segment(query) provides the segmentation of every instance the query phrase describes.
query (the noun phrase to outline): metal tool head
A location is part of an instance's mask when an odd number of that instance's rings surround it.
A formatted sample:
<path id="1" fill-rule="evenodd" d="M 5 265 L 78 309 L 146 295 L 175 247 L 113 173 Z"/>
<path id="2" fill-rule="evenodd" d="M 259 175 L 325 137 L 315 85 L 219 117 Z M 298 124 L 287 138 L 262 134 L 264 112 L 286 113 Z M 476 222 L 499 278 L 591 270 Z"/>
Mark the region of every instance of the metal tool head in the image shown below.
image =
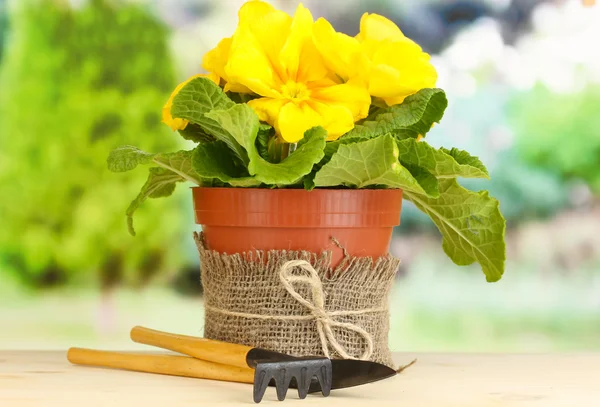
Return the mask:
<path id="1" fill-rule="evenodd" d="M 343 359 L 332 359 L 332 389 L 338 389 L 352 387 L 374 382 L 392 377 L 396 375 L 397 371 L 388 366 L 378 363 L 370 361 Z M 313 383 L 308 393 L 319 392 L 318 384 Z"/>
<path id="2" fill-rule="evenodd" d="M 319 390 L 325 397 L 330 394 L 332 383 L 332 364 L 330 359 L 326 358 L 301 358 L 294 360 L 287 360 L 258 362 L 255 367 L 254 386 L 254 400 L 257 404 L 261 401 L 269 384 L 274 384 L 276 388 L 277 398 L 281 401 L 285 399 L 289 387 L 297 388 L 300 399 L 304 399 L 311 388 Z"/>

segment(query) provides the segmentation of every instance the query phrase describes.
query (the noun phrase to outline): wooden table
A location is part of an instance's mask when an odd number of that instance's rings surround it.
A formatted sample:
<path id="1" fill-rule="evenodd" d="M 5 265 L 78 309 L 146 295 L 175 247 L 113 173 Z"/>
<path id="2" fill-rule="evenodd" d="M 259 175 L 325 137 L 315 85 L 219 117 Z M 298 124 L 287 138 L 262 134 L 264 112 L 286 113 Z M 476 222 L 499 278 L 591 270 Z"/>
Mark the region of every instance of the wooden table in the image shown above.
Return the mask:
<path id="1" fill-rule="evenodd" d="M 304 400 L 298 400 L 294 390 L 290 390 L 284 405 L 309 406 L 333 406 L 458 407 L 556 407 L 600 406 L 600 354 L 550 355 L 408 354 L 395 354 L 396 361 L 404 365 L 417 356 L 417 363 L 394 378 L 350 389 L 334 390 L 329 398 L 313 395 Z M 65 352 L 20 352 L 0 351 L 0 407 L 78 407 L 107 406 L 148 407 L 249 406 L 253 405 L 251 385 L 175 377 L 70 365 L 65 358 Z M 274 389 L 269 389 L 261 405 L 281 405 L 276 399 Z"/>

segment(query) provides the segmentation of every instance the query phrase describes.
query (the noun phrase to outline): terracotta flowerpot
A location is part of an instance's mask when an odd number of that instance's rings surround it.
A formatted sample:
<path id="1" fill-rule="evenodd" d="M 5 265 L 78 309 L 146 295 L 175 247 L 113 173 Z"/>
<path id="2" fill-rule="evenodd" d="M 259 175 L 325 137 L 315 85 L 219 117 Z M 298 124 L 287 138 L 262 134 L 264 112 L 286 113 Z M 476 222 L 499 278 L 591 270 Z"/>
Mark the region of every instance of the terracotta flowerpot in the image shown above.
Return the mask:
<path id="1" fill-rule="evenodd" d="M 202 226 L 207 247 L 218 252 L 231 254 L 257 250 L 303 250 L 318 253 L 328 250 L 332 250 L 332 266 L 338 265 L 343 256 L 343 251 L 332 242 L 331 237 L 335 237 L 351 256 L 376 258 L 388 253 L 393 227 L 399 225 L 402 200 L 402 190 L 383 190 L 318 189 L 311 191 L 299 189 L 204 188 L 195 186 L 192 190 L 196 223 Z"/>

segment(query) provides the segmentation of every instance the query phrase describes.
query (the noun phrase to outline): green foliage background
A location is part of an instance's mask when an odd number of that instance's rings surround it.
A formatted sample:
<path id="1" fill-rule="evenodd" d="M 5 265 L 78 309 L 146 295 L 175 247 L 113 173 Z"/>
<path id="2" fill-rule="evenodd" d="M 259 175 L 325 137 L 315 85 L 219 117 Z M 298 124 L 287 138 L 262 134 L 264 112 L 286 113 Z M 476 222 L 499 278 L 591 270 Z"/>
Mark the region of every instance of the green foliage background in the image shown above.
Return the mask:
<path id="1" fill-rule="evenodd" d="M 140 173 L 117 177 L 106 170 L 106 155 L 116 146 L 135 142 L 149 151 L 162 151 L 177 148 L 177 139 L 160 121 L 160 108 L 174 87 L 175 77 L 167 45 L 167 30 L 141 6 L 122 4 L 105 0 L 92 0 L 73 10 L 66 2 L 51 0 L 28 0 L 17 2 L 11 11 L 11 43 L 5 50 L 0 75 L 0 207 L 0 269 L 13 274 L 26 283 L 34 286 L 79 281 L 99 276 L 103 286 L 107 287 L 122 281 L 134 283 L 145 281 L 158 271 L 174 270 L 182 265 L 181 250 L 164 247 L 165 242 L 181 242 L 184 218 L 179 207 L 184 204 L 181 199 L 162 200 L 144 211 L 139 227 L 145 232 L 136 238 L 129 236 L 126 229 L 123 202 L 138 191 L 145 178 Z"/>
<path id="2" fill-rule="evenodd" d="M 517 147 L 526 161 L 535 166 L 557 175 L 565 180 L 580 179 L 586 182 L 594 192 L 600 193 L 600 133 L 600 115 L 598 111 L 600 104 L 600 85 L 590 86 L 581 91 L 568 94 L 557 94 L 540 85 L 528 92 L 515 97 L 511 106 L 511 119 L 517 134 Z"/>

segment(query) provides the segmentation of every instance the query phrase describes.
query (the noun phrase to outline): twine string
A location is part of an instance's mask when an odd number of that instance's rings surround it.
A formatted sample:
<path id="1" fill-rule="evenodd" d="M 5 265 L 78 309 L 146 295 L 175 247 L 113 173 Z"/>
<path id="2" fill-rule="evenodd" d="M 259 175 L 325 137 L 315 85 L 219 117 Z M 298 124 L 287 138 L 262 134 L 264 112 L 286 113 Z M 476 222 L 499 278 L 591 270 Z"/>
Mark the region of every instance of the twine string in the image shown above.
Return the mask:
<path id="1" fill-rule="evenodd" d="M 349 310 L 327 311 L 325 307 L 325 298 L 326 294 L 317 272 L 309 262 L 304 260 L 290 260 L 283 264 L 279 271 L 279 278 L 282 285 L 295 300 L 309 310 L 310 315 L 268 315 L 239 312 L 220 309 L 210 306 L 205 306 L 208 310 L 226 315 L 267 320 L 315 320 L 323 353 L 326 357 L 330 358 L 329 346 L 333 347 L 340 356 L 345 359 L 354 359 L 367 360 L 372 356 L 374 344 L 371 334 L 356 324 L 336 321 L 333 317 L 338 316 L 363 315 L 368 313 L 385 312 L 387 308 L 370 308 L 359 310 Z M 349 354 L 344 347 L 340 344 L 333 331 L 334 327 L 345 329 L 354 332 L 364 339 L 366 346 L 362 355 L 358 357 Z M 297 292 L 292 284 L 299 283 L 308 285 L 312 296 L 311 300 L 305 298 Z M 302 275 L 294 274 L 297 268 L 303 270 Z"/>

